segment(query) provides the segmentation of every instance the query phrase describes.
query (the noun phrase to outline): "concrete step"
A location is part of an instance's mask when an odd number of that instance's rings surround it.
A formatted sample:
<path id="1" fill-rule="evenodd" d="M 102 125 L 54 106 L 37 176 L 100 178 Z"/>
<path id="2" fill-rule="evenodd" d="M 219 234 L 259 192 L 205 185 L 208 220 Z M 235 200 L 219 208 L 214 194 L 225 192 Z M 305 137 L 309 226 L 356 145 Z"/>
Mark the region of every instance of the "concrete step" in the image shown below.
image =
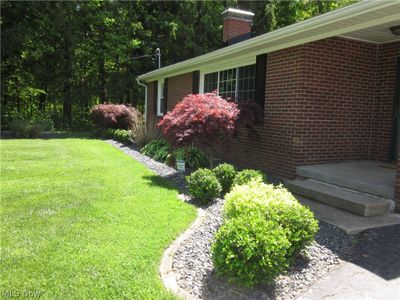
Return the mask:
<path id="1" fill-rule="evenodd" d="M 284 183 L 292 193 L 312 199 L 326 204 L 335 207 L 366 217 L 387 214 L 391 209 L 392 205 L 392 201 L 389 199 L 378 197 L 363 193 L 346 189 L 336 186 L 317 181 L 310 179 L 305 180 L 289 180 Z"/>
<path id="2" fill-rule="evenodd" d="M 334 185 L 389 199 L 394 199 L 394 191 L 395 171 L 377 167 L 378 162 L 362 161 L 360 162 L 355 162 L 354 166 L 350 163 L 345 163 L 303 166 L 298 166 L 296 169 L 296 174 L 300 177 L 312 179 Z"/>

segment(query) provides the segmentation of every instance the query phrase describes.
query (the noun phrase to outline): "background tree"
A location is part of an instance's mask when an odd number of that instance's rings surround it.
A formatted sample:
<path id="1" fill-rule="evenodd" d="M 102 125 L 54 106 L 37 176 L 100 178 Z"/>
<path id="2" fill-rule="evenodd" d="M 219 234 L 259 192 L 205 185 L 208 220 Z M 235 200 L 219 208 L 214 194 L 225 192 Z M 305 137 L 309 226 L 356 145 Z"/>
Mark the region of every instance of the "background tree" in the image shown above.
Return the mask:
<path id="1" fill-rule="evenodd" d="M 285 1 L 280 0 L 254 1 L 229 0 L 221 1 L 109 1 L 92 0 L 90 1 L 53 1 L 45 2 L 1 1 L 1 126 L 6 129 L 10 121 L 15 118 L 30 119 L 50 119 L 57 128 L 68 128 L 83 129 L 88 126 L 88 117 L 90 106 L 105 102 L 131 104 L 143 111 L 143 92 L 135 80 L 138 75 L 152 70 L 157 67 L 152 58 L 156 48 L 160 48 L 162 52 L 162 66 L 169 65 L 222 47 L 222 11 L 230 6 L 249 9 L 255 12 L 253 31 L 257 35 L 273 30 L 353 2 L 352 0 L 322 1 L 301 0 Z"/>

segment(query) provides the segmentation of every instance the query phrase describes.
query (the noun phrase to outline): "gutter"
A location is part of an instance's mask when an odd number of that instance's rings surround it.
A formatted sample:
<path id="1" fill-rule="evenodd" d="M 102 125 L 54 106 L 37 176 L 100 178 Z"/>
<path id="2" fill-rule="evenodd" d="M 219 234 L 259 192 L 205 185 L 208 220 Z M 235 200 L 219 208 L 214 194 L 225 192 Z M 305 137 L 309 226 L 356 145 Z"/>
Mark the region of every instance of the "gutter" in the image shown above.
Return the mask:
<path id="1" fill-rule="evenodd" d="M 197 66 L 208 62 L 211 60 L 219 60 L 229 55 L 233 55 L 238 54 L 247 55 L 251 52 L 256 55 L 258 52 L 263 53 L 270 52 L 263 46 L 267 43 L 274 42 L 285 39 L 292 38 L 298 34 L 317 29 L 322 26 L 332 25 L 339 22 L 343 22 L 349 19 L 385 8 L 389 7 L 393 7 L 393 15 L 378 18 L 377 20 L 390 18 L 398 19 L 400 15 L 396 10 L 400 5 L 398 1 L 384 1 L 366 0 L 361 2 L 329 12 L 325 14 L 309 19 L 299 23 L 293 24 L 248 40 L 184 61 L 140 75 L 138 78 L 142 80 L 152 80 L 164 76 L 181 72 L 189 68 Z M 374 24 L 375 20 L 370 20 L 360 24 L 344 25 L 339 29 L 332 28 L 329 34 L 325 33 L 321 36 L 310 36 L 307 41 L 299 40 L 299 44 L 310 41 L 317 40 L 323 38 L 347 33 L 349 31 L 358 30 Z M 286 46 L 282 45 L 283 49 Z"/>
<path id="2" fill-rule="evenodd" d="M 144 119 L 146 125 L 147 123 L 147 85 L 145 83 L 141 82 L 139 78 L 136 78 L 136 81 L 139 85 L 144 87 L 145 89 L 145 95 L 144 112 Z"/>

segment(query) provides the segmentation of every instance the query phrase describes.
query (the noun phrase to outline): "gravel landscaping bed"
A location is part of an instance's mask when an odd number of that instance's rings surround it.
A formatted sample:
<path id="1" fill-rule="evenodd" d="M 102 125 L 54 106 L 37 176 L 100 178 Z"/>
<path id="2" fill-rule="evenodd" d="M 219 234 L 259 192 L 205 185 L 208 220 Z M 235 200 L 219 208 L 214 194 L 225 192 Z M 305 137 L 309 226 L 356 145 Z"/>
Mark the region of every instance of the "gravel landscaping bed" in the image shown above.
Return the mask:
<path id="1" fill-rule="evenodd" d="M 205 208 L 206 212 L 206 217 L 204 221 L 179 247 L 173 259 L 172 266 L 178 285 L 196 298 L 211 299 L 293 299 L 313 283 L 340 263 L 342 258 L 349 258 L 358 238 L 357 236 L 348 236 L 344 232 L 329 224 L 320 222 L 320 229 L 314 242 L 306 248 L 305 252 L 297 258 L 294 264 L 286 274 L 282 275 L 271 285 L 261 286 L 250 289 L 241 288 L 230 285 L 222 278 L 218 278 L 213 269 L 210 250 L 214 234 L 222 223 L 222 217 L 223 199 L 216 199 L 212 204 Z M 112 140 L 105 141 L 111 144 L 145 165 L 163 178 L 170 180 L 181 192 L 182 200 L 190 202 L 190 197 L 186 196 L 187 192 L 185 185 L 184 174 L 180 173 L 173 168 L 146 156 L 141 154 L 134 146 L 127 146 Z"/>
<path id="2" fill-rule="evenodd" d="M 225 280 L 218 278 L 213 271 L 210 249 L 214 234 L 222 222 L 222 215 L 223 199 L 218 199 L 206 209 L 207 215 L 204 222 L 181 246 L 176 253 L 173 262 L 173 268 L 177 275 L 177 280 L 180 287 L 191 293 L 195 297 L 206 299 L 292 299 L 308 286 L 340 263 L 340 257 L 348 257 L 355 242 L 355 237 L 351 237 L 331 225 L 320 222 L 320 230 L 316 237 L 316 241 L 306 249 L 305 253 L 297 259 L 294 265 L 286 274 L 279 277 L 274 284 L 248 289 L 234 287 L 227 284 Z"/>

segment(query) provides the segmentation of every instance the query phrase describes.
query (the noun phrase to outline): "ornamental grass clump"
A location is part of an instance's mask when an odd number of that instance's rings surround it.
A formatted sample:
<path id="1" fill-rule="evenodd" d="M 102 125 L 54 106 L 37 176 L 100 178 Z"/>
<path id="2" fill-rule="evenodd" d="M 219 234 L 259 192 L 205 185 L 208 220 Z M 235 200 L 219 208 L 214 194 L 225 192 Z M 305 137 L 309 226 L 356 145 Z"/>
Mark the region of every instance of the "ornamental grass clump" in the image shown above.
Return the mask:
<path id="1" fill-rule="evenodd" d="M 190 175 L 186 176 L 186 180 L 190 194 L 194 198 L 198 200 L 203 204 L 206 204 L 220 195 L 221 191 L 221 186 L 219 183 L 212 170 L 201 168 L 194 172 Z"/>

